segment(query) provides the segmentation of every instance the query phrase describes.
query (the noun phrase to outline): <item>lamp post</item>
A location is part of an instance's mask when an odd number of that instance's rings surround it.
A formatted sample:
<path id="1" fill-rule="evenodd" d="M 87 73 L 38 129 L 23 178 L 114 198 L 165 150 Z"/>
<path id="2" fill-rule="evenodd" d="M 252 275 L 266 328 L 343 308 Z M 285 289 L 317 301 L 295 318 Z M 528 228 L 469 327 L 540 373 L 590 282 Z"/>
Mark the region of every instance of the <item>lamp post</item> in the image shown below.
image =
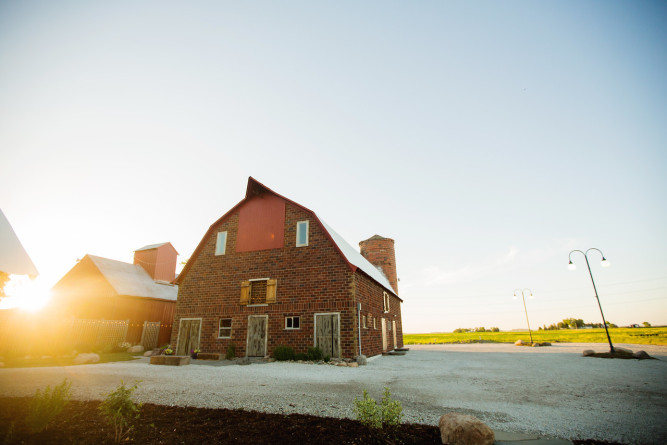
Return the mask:
<path id="1" fill-rule="evenodd" d="M 610 265 L 609 261 L 605 257 L 601 250 L 594 248 L 590 248 L 584 252 L 580 250 L 572 250 L 569 255 L 569 262 L 568 267 L 571 271 L 576 269 L 576 265 L 572 262 L 571 257 L 572 253 L 578 252 L 584 255 L 589 272 L 600 311 L 603 320 L 603 324 L 605 329 L 609 344 L 610 348 L 610 352 L 613 354 L 615 352 L 612 343 L 608 330 L 607 325 L 601 306 L 599 298 L 595 284 L 590 266 L 587 255 L 589 251 L 594 250 L 598 251 L 602 255 L 601 267 L 609 267 Z"/>
<path id="2" fill-rule="evenodd" d="M 532 292 L 529 288 L 525 288 L 523 289 L 515 289 L 514 294 L 514 296 L 517 296 L 517 292 L 520 291 L 522 296 L 527 323 L 529 331 L 530 340 L 532 345 L 533 341 L 532 338 L 532 334 L 529 323 L 528 317 L 525 300 L 525 296 L 524 293 L 527 289 L 532 297 Z"/>

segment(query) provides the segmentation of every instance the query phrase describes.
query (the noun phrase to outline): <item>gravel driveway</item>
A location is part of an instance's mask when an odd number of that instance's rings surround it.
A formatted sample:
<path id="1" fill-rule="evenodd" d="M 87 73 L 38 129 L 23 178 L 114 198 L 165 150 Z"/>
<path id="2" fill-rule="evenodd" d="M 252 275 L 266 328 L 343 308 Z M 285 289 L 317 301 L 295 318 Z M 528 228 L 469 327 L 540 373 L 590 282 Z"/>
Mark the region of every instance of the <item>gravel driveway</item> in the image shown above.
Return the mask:
<path id="1" fill-rule="evenodd" d="M 380 399 L 384 385 L 390 387 L 393 398 L 402 402 L 406 421 L 435 424 L 443 413 L 455 411 L 476 415 L 495 430 L 532 433 L 572 439 L 593 438 L 612 442 L 665 444 L 667 438 L 667 346 L 619 345 L 635 350 L 642 349 L 660 360 L 615 360 L 581 357 L 581 351 L 587 348 L 602 352 L 607 349 L 602 344 L 556 344 L 550 347 L 532 348 L 501 344 L 472 344 L 468 345 L 429 345 L 413 346 L 406 356 L 373 357 L 365 367 L 353 368 L 292 363 L 266 363 L 247 366 L 206 366 L 193 365 L 181 367 L 149 366 L 146 357 L 136 361 L 54 368 L 0 369 L 0 396 L 25 396 L 34 394 L 35 389 L 59 383 L 65 377 L 72 379 L 75 399 L 98 399 L 118 385 L 122 379 L 127 383 L 142 380 L 136 398 L 149 403 L 205 407 L 243 408 L 278 413 L 301 413 L 337 417 L 353 417 L 353 402 L 366 388 L 373 398 Z"/>

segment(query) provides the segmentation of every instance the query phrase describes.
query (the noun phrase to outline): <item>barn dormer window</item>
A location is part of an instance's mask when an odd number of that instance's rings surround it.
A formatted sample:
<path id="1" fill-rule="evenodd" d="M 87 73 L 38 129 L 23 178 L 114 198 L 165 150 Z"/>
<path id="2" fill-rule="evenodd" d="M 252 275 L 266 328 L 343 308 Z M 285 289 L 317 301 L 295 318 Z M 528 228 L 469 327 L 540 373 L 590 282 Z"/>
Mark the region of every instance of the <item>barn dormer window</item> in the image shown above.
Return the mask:
<path id="1" fill-rule="evenodd" d="M 308 220 L 302 221 L 297 222 L 296 241 L 296 247 L 308 246 L 309 230 L 309 221 Z"/>
<path id="2" fill-rule="evenodd" d="M 218 232 L 217 235 L 215 253 L 216 256 L 223 255 L 225 255 L 226 249 L 227 232 L 225 231 L 223 232 Z"/>

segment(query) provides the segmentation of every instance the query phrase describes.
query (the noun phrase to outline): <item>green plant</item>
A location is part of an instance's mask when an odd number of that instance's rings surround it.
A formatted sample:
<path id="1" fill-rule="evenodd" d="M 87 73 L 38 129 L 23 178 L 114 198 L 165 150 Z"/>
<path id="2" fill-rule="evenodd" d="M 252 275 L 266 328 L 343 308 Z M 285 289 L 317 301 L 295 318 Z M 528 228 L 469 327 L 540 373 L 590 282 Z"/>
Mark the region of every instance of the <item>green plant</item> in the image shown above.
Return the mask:
<path id="1" fill-rule="evenodd" d="M 281 345 L 274 348 L 274 358 L 279 361 L 294 360 L 295 355 L 293 348 L 288 346 Z"/>
<path id="2" fill-rule="evenodd" d="M 400 402 L 391 400 L 390 389 L 386 386 L 379 407 L 374 399 L 368 396 L 367 390 L 363 390 L 363 399 L 359 400 L 355 398 L 355 406 L 354 411 L 357 418 L 361 423 L 371 428 L 378 429 L 385 427 L 386 428 L 393 429 L 400 425 L 402 418 L 402 406 Z"/>
<path id="3" fill-rule="evenodd" d="M 323 355 L 322 350 L 318 347 L 309 347 L 308 350 L 308 359 L 314 361 L 321 360 Z"/>
<path id="4" fill-rule="evenodd" d="M 229 360 L 230 360 L 236 357 L 236 348 L 234 344 L 229 344 L 227 348 L 227 350 L 225 358 Z"/>
<path id="5" fill-rule="evenodd" d="M 306 353 L 296 353 L 294 359 L 297 360 L 301 360 L 303 361 L 308 360 L 309 357 L 308 356 Z"/>
<path id="6" fill-rule="evenodd" d="M 174 351 L 170 348 L 166 348 L 166 350 L 165 348 L 163 352 L 164 354 L 165 355 L 173 355 L 174 353 Z"/>
<path id="7" fill-rule="evenodd" d="M 330 362 L 331 357 L 329 356 L 331 355 L 326 355 L 323 357 L 323 361 L 326 363 Z"/>
<path id="8" fill-rule="evenodd" d="M 28 413 L 25 420 L 27 426 L 31 433 L 36 433 L 45 430 L 50 422 L 59 414 L 68 403 L 71 396 L 71 383 L 66 378 L 62 383 L 54 387 L 52 391 L 50 385 L 42 392 L 38 389 L 29 406 Z"/>
<path id="9" fill-rule="evenodd" d="M 109 424 L 113 426 L 114 430 L 114 439 L 116 443 L 120 443 L 122 439 L 130 433 L 132 429 L 131 420 L 139 417 L 139 412 L 141 407 L 141 403 L 135 403 L 131 397 L 133 393 L 137 388 L 139 381 L 130 387 L 126 387 L 121 379 L 121 385 L 114 390 L 107 394 L 105 399 L 98 408 Z"/>

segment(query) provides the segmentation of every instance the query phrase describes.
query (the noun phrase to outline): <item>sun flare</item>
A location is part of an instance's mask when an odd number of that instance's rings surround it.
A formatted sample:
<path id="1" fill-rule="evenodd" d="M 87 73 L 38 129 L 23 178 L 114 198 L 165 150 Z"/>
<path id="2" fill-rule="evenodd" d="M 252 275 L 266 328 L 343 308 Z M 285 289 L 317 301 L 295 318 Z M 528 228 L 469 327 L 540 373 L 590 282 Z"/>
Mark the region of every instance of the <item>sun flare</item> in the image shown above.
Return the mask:
<path id="1" fill-rule="evenodd" d="M 7 297 L 0 300 L 0 309 L 9 309 L 16 308 L 28 311 L 38 311 L 47 305 L 51 297 L 51 293 L 50 289 L 39 277 L 33 280 L 26 276 L 11 275 L 10 280 L 5 286 L 4 291 Z"/>

